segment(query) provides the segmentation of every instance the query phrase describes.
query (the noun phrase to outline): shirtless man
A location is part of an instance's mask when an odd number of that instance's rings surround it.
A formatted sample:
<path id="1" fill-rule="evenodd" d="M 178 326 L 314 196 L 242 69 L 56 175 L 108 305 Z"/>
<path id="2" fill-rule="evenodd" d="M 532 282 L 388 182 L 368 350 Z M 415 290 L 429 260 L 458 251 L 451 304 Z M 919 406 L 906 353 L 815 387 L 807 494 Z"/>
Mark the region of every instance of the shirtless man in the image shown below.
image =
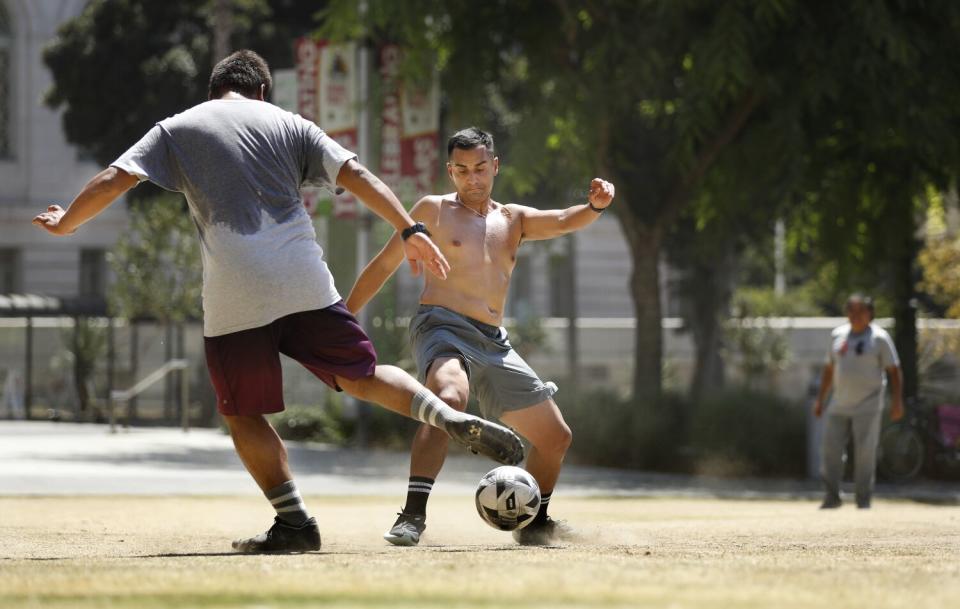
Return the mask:
<path id="1" fill-rule="evenodd" d="M 528 439 L 532 445 L 525 467 L 536 478 L 542 493 L 542 505 L 533 522 L 513 535 L 523 545 L 544 545 L 563 536 L 567 528 L 546 513 L 572 435 L 552 397 L 558 388 L 552 383 L 544 383 L 511 346 L 501 325 L 505 301 L 519 246 L 524 241 L 550 239 L 591 225 L 612 202 L 615 186 L 599 178 L 591 182 L 587 203 L 563 209 L 544 210 L 513 204 L 500 204 L 490 197 L 499 166 L 491 136 L 475 127 L 456 132 L 448 142 L 447 172 L 456 189 L 452 194 L 424 196 L 410 212 L 413 219 L 423 224 L 452 266 L 445 282 L 426 275 L 418 311 L 410 324 L 410 334 L 420 379 L 446 403 L 461 410 L 466 408 L 472 383 L 484 418 L 498 419 Z M 448 441 L 444 435 L 423 424 L 413 440 L 407 503 L 384 539 L 396 545 L 416 546 L 425 527 L 426 502 L 445 459 Z M 345 306 L 354 314 L 363 307 L 403 262 L 402 242 L 396 234 L 359 276 Z"/>

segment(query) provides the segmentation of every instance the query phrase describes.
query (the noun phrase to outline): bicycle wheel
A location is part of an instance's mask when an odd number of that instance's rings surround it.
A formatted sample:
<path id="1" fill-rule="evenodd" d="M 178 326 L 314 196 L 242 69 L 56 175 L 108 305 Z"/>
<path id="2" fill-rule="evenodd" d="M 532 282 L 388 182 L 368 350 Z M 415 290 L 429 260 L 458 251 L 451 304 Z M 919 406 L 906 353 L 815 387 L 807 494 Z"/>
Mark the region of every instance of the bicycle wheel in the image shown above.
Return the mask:
<path id="1" fill-rule="evenodd" d="M 878 468 L 880 475 L 886 480 L 894 482 L 904 482 L 915 478 L 922 470 L 925 458 L 925 447 L 922 435 L 913 427 L 900 423 L 896 423 L 887 427 L 882 431 L 879 448 L 880 453 Z"/>

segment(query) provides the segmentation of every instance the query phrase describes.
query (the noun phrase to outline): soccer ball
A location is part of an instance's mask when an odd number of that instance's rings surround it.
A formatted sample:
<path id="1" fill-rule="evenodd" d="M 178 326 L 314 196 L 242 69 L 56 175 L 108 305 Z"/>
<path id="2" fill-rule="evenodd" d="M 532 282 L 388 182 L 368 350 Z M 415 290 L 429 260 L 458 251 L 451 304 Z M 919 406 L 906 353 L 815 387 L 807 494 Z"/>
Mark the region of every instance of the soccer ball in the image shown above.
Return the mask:
<path id="1" fill-rule="evenodd" d="M 541 498 L 539 487 L 534 478 L 526 471 L 518 467 L 510 466 L 501 466 L 492 470 L 482 477 L 476 491 L 475 502 L 478 513 L 485 522 L 497 530 L 510 531 L 520 529 L 529 524 L 536 515 L 539 509 Z"/>

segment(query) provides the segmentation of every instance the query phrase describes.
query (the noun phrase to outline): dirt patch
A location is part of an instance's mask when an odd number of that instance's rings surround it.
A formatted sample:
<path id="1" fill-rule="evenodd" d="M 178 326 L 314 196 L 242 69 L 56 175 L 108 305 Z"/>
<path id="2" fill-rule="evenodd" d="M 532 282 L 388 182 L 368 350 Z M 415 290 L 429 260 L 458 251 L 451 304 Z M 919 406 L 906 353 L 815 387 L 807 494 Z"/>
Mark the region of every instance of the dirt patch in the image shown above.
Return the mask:
<path id="1" fill-rule="evenodd" d="M 399 498 L 308 497 L 308 507 L 320 522 L 324 548 L 319 553 L 293 556 L 244 556 L 231 554 L 229 540 L 262 531 L 273 517 L 266 501 L 251 498 L 155 497 L 86 497 L 0 498 L 0 607 L 141 608 L 164 607 L 242 607 L 246 608 L 331 607 L 744 607 L 919 608 L 953 606 L 960 594 L 960 508 L 878 501 L 872 511 L 842 510 L 820 513 L 813 502 L 557 498 L 551 511 L 577 526 L 581 539 L 550 548 L 522 548 L 481 522 L 469 497 L 438 496 L 432 500 L 427 529 L 420 548 L 394 548 L 380 538 L 395 518 Z"/>

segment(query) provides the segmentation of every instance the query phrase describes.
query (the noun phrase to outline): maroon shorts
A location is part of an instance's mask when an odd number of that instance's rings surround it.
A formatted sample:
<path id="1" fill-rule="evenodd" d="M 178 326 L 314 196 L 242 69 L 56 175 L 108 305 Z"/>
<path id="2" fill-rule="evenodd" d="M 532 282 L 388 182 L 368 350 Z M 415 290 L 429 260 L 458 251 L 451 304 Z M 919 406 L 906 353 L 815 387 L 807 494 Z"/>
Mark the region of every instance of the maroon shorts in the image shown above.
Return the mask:
<path id="1" fill-rule="evenodd" d="M 328 308 L 295 313 L 281 318 L 265 326 L 204 339 L 208 370 L 217 395 L 218 411 L 225 415 L 250 415 L 272 413 L 284 410 L 281 364 L 279 354 L 284 354 L 297 361 L 328 385 L 339 391 L 335 376 L 351 379 L 363 378 L 373 374 L 376 364 L 376 353 L 370 340 L 355 318 L 346 308 L 342 300 Z"/>

